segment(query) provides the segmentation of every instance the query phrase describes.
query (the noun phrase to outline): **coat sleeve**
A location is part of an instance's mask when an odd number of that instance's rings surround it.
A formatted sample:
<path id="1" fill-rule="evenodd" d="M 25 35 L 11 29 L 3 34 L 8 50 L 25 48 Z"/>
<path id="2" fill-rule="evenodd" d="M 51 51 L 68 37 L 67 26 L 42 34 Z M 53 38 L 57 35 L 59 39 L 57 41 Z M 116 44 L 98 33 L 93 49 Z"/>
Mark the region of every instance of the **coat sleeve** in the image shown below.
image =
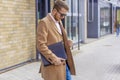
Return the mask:
<path id="1" fill-rule="evenodd" d="M 47 44 L 47 43 L 48 29 L 44 21 L 40 21 L 37 28 L 37 48 L 44 57 L 51 63 L 54 63 L 52 62 L 56 61 L 57 57 L 56 55 L 52 53 L 52 51 L 48 49 Z"/>

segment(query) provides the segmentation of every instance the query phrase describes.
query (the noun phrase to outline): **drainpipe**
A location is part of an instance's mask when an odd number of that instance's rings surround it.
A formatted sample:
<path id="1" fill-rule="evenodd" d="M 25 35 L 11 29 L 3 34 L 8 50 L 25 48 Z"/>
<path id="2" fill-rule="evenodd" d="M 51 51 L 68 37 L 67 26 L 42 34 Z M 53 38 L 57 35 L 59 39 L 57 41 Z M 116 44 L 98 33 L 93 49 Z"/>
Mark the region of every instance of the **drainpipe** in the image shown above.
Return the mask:
<path id="1" fill-rule="evenodd" d="M 77 24 L 78 28 L 78 50 L 80 50 L 80 42 L 79 44 L 80 40 L 80 28 L 79 21 L 80 23 L 79 17 L 80 19 L 79 15 L 80 17 L 79 12 L 80 14 L 79 5 L 80 1 L 78 0 L 78 26 Z"/>
<path id="2" fill-rule="evenodd" d="M 36 23 L 35 21 L 36 25 L 36 33 L 37 35 L 37 31 L 38 19 L 37 14 L 38 16 L 38 0 L 34 0 L 36 1 L 35 4 L 36 9 L 35 7 L 36 19 Z M 37 46 L 36 47 L 36 60 L 39 60 L 39 54 L 38 53 Z M 37 45 L 37 43 L 35 44 Z M 37 37 L 36 38 L 37 40 Z"/>

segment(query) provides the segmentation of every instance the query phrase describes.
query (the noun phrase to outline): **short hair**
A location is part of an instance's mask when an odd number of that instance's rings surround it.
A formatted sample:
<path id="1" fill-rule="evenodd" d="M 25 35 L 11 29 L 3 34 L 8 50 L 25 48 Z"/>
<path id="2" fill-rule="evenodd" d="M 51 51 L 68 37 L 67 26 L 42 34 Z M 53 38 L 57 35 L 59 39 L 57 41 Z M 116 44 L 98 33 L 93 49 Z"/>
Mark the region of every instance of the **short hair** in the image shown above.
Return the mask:
<path id="1" fill-rule="evenodd" d="M 63 8 L 67 10 L 68 12 L 69 8 L 68 6 L 65 2 L 65 1 L 58 0 L 56 1 L 55 2 L 53 8 L 53 9 L 57 9 L 58 11 L 62 9 L 60 8 Z"/>

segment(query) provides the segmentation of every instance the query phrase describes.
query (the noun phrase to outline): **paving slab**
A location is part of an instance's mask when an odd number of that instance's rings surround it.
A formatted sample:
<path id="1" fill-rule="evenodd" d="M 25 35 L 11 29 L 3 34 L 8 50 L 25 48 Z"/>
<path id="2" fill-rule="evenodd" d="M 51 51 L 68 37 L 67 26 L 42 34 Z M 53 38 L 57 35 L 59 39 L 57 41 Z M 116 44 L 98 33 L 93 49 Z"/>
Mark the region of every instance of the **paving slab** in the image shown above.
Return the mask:
<path id="1" fill-rule="evenodd" d="M 80 50 L 78 54 L 76 54 L 73 56 L 75 63 L 76 70 L 77 74 L 76 76 L 72 76 L 72 79 L 75 80 L 120 80 L 120 37 L 116 37 L 114 33 L 113 35 L 109 35 L 107 36 L 94 41 L 81 46 L 80 45 Z M 0 74 L 0 80 L 43 80 L 38 72 L 39 70 L 40 62 L 33 62 L 28 64 L 27 64 L 23 66 L 9 71 L 4 73 Z"/>

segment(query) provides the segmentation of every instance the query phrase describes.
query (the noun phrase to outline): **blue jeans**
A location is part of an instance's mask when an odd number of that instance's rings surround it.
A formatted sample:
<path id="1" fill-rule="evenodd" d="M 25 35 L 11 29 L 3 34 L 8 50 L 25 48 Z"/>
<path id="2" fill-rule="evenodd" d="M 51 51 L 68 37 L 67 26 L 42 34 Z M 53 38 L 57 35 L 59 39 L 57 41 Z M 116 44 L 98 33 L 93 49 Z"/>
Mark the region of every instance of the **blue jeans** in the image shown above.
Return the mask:
<path id="1" fill-rule="evenodd" d="M 120 31 L 120 27 L 116 28 L 116 36 L 119 36 Z"/>
<path id="2" fill-rule="evenodd" d="M 66 65 L 66 80 L 73 80 L 71 78 L 71 74 L 67 64 Z"/>

